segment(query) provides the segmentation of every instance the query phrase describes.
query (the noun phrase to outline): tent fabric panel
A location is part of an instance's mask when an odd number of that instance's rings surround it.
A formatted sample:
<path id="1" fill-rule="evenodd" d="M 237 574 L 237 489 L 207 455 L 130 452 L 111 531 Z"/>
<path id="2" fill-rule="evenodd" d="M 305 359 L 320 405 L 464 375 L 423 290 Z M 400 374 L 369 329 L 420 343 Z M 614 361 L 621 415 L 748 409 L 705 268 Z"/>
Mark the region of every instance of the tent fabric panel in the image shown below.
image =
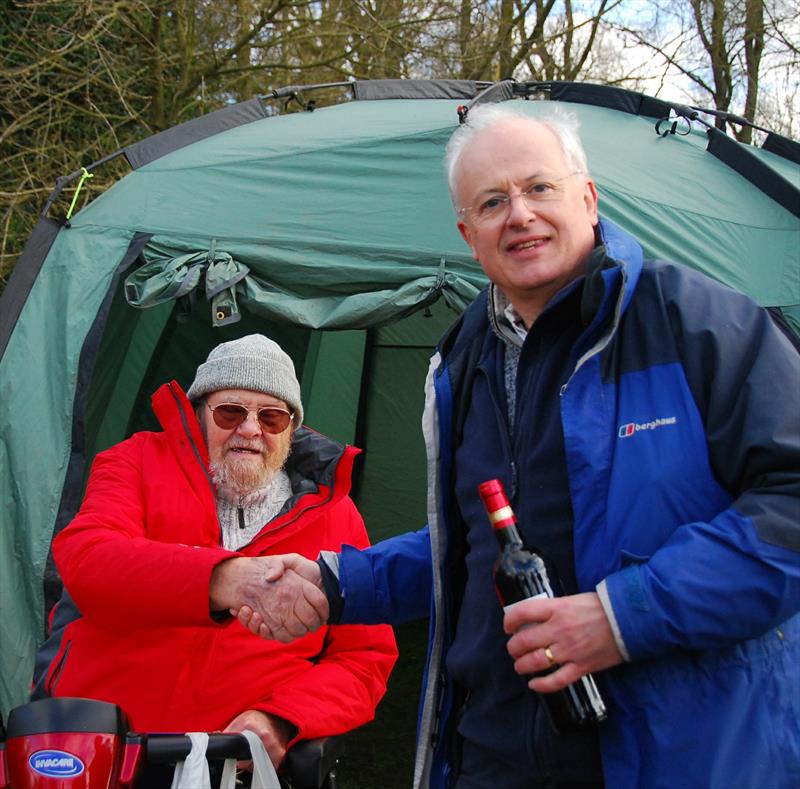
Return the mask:
<path id="1" fill-rule="evenodd" d="M 149 238 L 148 234 L 136 234 L 115 271 L 107 292 L 96 312 L 95 317 L 81 347 L 73 399 L 73 412 L 69 459 L 58 510 L 52 532 L 53 537 L 72 519 L 79 509 L 87 470 L 87 462 L 92 456 L 87 450 L 87 403 L 101 343 L 104 336 L 108 317 L 113 301 L 116 284 L 136 259 Z M 44 575 L 45 612 L 50 609 L 60 594 L 60 581 L 50 552 L 48 552 Z"/>
<path id="2" fill-rule="evenodd" d="M 575 108 L 579 118 L 590 170 L 599 187 L 607 193 L 624 193 L 673 210 L 677 218 L 688 221 L 701 214 L 724 224 L 740 224 L 744 227 L 800 231 L 795 217 L 753 186 L 746 178 L 712 156 L 706 150 L 707 138 L 703 130 L 693 130 L 687 135 L 659 136 L 651 119 L 630 115 L 622 115 L 597 107 Z"/>
<path id="3" fill-rule="evenodd" d="M 150 237 L 148 234 L 136 233 L 133 238 L 130 245 L 115 271 L 107 293 L 96 313 L 95 318 L 81 348 L 73 407 L 73 426 L 71 451 L 73 458 L 80 455 L 87 457 L 86 444 L 87 403 L 101 345 L 106 337 L 107 324 L 117 290 L 117 286 L 122 277 L 137 259 Z M 67 513 L 67 518 L 72 519 L 77 509 Z"/>
<path id="4" fill-rule="evenodd" d="M 21 530 L 3 529 L 0 539 L 0 643 L 2 647 L 0 658 L 0 713 L 5 720 L 11 707 L 26 700 L 26 690 L 31 680 L 32 656 L 43 633 L 41 619 L 32 616 L 42 605 L 41 575 L 30 568 L 37 568 L 36 559 L 41 550 L 47 551 L 49 539 L 40 534 L 31 539 Z M 5 474 L 0 477 L 0 523 L 7 524 L 24 523 L 29 509 L 18 490 L 25 487 L 26 480 Z M 31 462 L 21 463 L 19 457 L 30 445 L 21 448 L 13 445 L 7 439 L 4 428 L 0 428 L 0 468 L 9 469 L 27 465 L 30 473 Z M 0 384 L 0 398 L 8 395 L 5 385 Z"/>
<path id="5" fill-rule="evenodd" d="M 46 217 L 41 217 L 35 226 L 12 270 L 5 288 L 0 297 L 0 359 L 2 359 L 13 331 L 32 287 L 57 234 L 61 228 L 60 224 Z"/>
<path id="6" fill-rule="evenodd" d="M 211 139 L 176 152 L 131 175 L 114 187 L 137 225 L 154 231 L 166 252 L 188 251 L 186 238 L 208 245 L 211 239 L 258 275 L 270 267 L 278 292 L 293 290 L 288 280 L 319 285 L 320 270 L 339 271 L 340 282 L 327 285 L 337 295 L 349 286 L 380 291 L 393 286 L 426 258 L 428 275 L 441 255 L 446 255 L 448 271 L 482 283 L 482 275 L 456 231 L 440 161 L 444 143 L 456 124 L 455 101 L 416 101 L 413 114 L 403 101 L 365 102 L 260 121 L 225 133 L 225 144 L 209 148 Z M 676 258 L 711 273 L 726 270 L 732 260 L 741 260 L 741 272 L 727 284 L 740 287 L 769 306 L 798 303 L 797 292 L 784 290 L 786 260 L 793 260 L 800 240 L 796 218 L 749 184 L 745 178 L 707 154 L 705 133 L 659 138 L 651 120 L 594 106 L 573 105 L 581 121 L 592 170 L 602 194 L 601 211 L 630 230 L 651 225 L 647 210 L 657 214 L 647 241 L 649 254 Z M 90 214 L 87 208 L 74 221 L 119 222 L 119 214 L 109 202 Z M 737 240 L 751 231 L 758 237 L 757 266 L 748 267 Z M 712 244 L 690 229 L 698 216 L 715 226 Z M 683 226 L 680 255 L 669 235 L 675 226 Z M 542 111 L 546 102 L 519 102 L 531 115 Z M 637 212 L 625 216 L 612 207 L 632 204 Z M 658 231 L 662 216 L 669 219 L 660 239 Z M 409 133 L 409 116 L 416 118 L 416 132 Z M 366 130 L 374 130 L 375 140 L 365 139 Z M 331 326 L 315 317 L 314 326 Z M 350 123 L 357 131 L 347 135 Z"/>
<path id="7" fill-rule="evenodd" d="M 312 113 L 305 112 L 271 116 L 224 132 L 216 138 L 209 138 L 175 151 L 167 157 L 162 157 L 119 181 L 112 189 L 129 179 L 137 179 L 144 174 L 187 169 L 198 170 L 211 169 L 224 176 L 228 165 L 239 164 L 258 188 L 269 189 L 268 170 L 252 169 L 276 159 L 284 159 L 303 154 L 303 160 L 291 159 L 300 177 L 313 187 L 315 173 L 307 168 L 305 158 L 308 154 L 351 150 L 366 145 L 380 149 L 384 143 L 437 133 L 437 141 L 446 140 L 458 124 L 458 100 L 416 100 L 411 107 L 408 100 L 387 100 L 378 102 L 355 102 L 318 108 Z M 441 171 L 441 149 L 437 149 L 438 158 L 434 157 L 437 173 Z M 416 161 L 406 161 L 414 170 L 420 166 Z M 348 179 L 348 173 L 337 173 L 333 176 Z M 220 188 L 210 192 L 218 197 Z"/>
<path id="8" fill-rule="evenodd" d="M 392 325 L 374 330 L 366 364 L 363 427 L 360 437 L 364 460 L 355 497 L 373 542 L 424 526 L 426 518 L 426 461 L 424 444 L 420 427 L 424 402 L 424 382 L 435 343 L 453 319 L 453 312 L 441 300 L 428 308 Z"/>
<path id="9" fill-rule="evenodd" d="M 41 583 L 70 458 L 73 406 L 81 349 L 110 284 L 115 269 L 130 244 L 132 234 L 107 231 L 87 233 L 74 229 L 57 235 L 41 272 L 34 282 L 0 364 L 0 445 L 3 449 L 0 501 L 3 511 L 3 523 L 15 525 L 0 531 L 0 557 L 15 557 L 15 566 L 2 574 L 16 590 L 24 585 L 27 605 L 14 609 L 5 620 L 5 644 L 25 650 L 43 635 L 43 594 Z M 2 705 L 22 702 L 31 676 L 21 675 L 32 667 L 17 665 L 16 658 L 4 647 L 0 660 L 0 674 L 13 691 L 0 700 Z M 22 411 L 36 423 L 36 430 L 15 430 Z M 97 270 L 95 258 L 109 263 L 108 270 Z"/>
<path id="10" fill-rule="evenodd" d="M 457 320 L 463 310 L 447 303 L 446 299 L 443 298 L 404 320 L 397 321 L 381 328 L 376 339 L 377 347 L 385 348 L 400 347 L 413 347 L 422 348 L 432 353 L 441 338 L 452 323 Z M 427 370 L 427 363 L 423 372 L 423 383 Z"/>
<path id="11" fill-rule="evenodd" d="M 249 243 L 256 255 L 268 256 L 273 248 L 290 257 L 287 262 L 296 263 L 306 249 L 312 266 L 328 250 L 341 251 L 341 260 L 321 260 L 319 268 L 349 260 L 366 272 L 388 270 L 394 280 L 404 277 L 396 263 L 429 257 L 437 267 L 442 250 L 452 250 L 454 259 L 468 259 L 449 215 L 444 223 L 430 220 L 448 206 L 446 186 L 440 172 L 440 144 L 416 133 L 408 139 L 387 142 L 383 152 L 381 140 L 337 146 L 336 142 L 350 125 L 326 124 L 321 144 L 333 147 L 310 150 L 300 158 L 292 152 L 297 143 L 285 141 L 289 149 L 285 156 L 268 155 L 254 162 L 247 153 L 237 162 L 214 161 L 221 154 L 209 152 L 189 162 L 187 149 L 171 155 L 170 171 L 150 169 L 164 166 L 165 159 L 132 174 L 107 193 L 118 191 L 118 200 L 92 203 L 75 221 L 103 226 L 124 221 L 168 238 L 179 228 L 182 238 L 194 237 L 207 248 L 212 238 L 218 238 L 218 250 L 229 238 Z M 269 128 L 284 131 L 279 118 L 270 119 L 279 125 L 263 128 L 255 137 L 240 141 L 248 147 L 269 148 Z M 227 133 L 223 151 L 234 151 L 242 128 Z M 308 127 L 291 126 L 289 138 L 309 141 Z M 431 237 L 437 248 L 435 254 L 414 241 Z M 401 229 L 393 216 L 410 216 L 407 228 Z M 473 276 L 480 276 L 478 265 L 468 262 L 466 267 Z M 430 171 L 440 176 L 435 190 L 430 188 Z M 360 230 L 355 251 L 353 234 L 356 224 Z M 237 260 L 247 253 L 227 249 Z M 351 279 L 343 272 L 342 290 Z M 203 149 L 208 140 L 191 148 Z M 386 265 L 373 265 L 382 258 Z M 276 137 L 273 146 L 282 144 Z M 168 253 L 184 251 L 173 248 Z"/>
<path id="12" fill-rule="evenodd" d="M 608 193 L 600 186 L 600 213 L 611 220 L 624 225 L 642 243 L 646 256 L 678 262 L 699 270 L 748 295 L 763 306 L 785 306 L 800 302 L 800 276 L 794 244 L 799 241 L 797 231 L 745 228 L 735 223 L 722 223 L 701 214 L 693 215 L 691 223 L 656 203 L 650 203 L 623 193 Z M 719 250 L 729 250 L 728 257 L 723 256 Z"/>
<path id="13" fill-rule="evenodd" d="M 302 382 L 302 395 L 304 411 L 304 422 L 313 429 L 342 443 L 355 445 L 361 393 L 366 331 L 313 332 L 303 368 L 296 371 Z"/>
<path id="14" fill-rule="evenodd" d="M 257 97 L 221 109 L 170 128 L 124 148 L 123 152 L 132 168 L 137 169 L 173 151 L 217 134 L 225 130 L 266 117 L 267 113 L 263 101 Z"/>
<path id="15" fill-rule="evenodd" d="M 420 428 L 423 399 L 423 389 L 419 371 L 428 364 L 430 352 L 424 349 L 413 348 L 374 349 L 370 364 L 370 374 L 365 393 L 366 409 L 363 443 L 365 454 L 355 498 L 366 524 L 371 540 L 375 542 L 411 529 L 421 528 L 425 522 L 425 453 Z"/>

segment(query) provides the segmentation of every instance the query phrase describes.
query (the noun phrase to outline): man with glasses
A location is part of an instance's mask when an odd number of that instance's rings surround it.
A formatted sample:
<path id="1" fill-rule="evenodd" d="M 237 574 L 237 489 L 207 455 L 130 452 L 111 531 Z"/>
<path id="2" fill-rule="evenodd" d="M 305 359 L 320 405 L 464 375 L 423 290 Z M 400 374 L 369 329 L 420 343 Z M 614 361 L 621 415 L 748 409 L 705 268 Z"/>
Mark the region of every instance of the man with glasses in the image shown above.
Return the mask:
<path id="1" fill-rule="evenodd" d="M 55 539 L 52 550 L 66 591 L 54 614 L 53 634 L 38 654 L 35 696 L 93 697 L 118 704 L 138 732 L 255 731 L 278 766 L 292 742 L 345 732 L 372 719 L 397 655 L 392 630 L 386 626 L 322 626 L 328 615 L 327 601 L 318 588 L 291 570 L 278 579 L 272 554 L 291 552 L 315 558 L 321 550 L 339 550 L 342 544 L 369 545 L 363 522 L 348 494 L 355 449 L 339 445 L 304 427 L 299 385 L 291 359 L 275 342 L 258 334 L 218 345 L 199 368 L 186 395 L 174 381 L 159 388 L 152 403 L 164 431 L 140 433 L 96 456 L 80 513 Z M 260 613 L 280 642 L 257 639 L 229 614 L 245 604 Z M 289 645 L 294 635 L 309 634 Z"/>
<path id="2" fill-rule="evenodd" d="M 423 421 L 429 464 L 428 528 L 374 546 L 320 557 L 319 566 L 335 622 L 394 622 L 431 613 L 432 635 L 419 716 L 416 786 L 519 789 L 576 787 L 767 787 L 783 789 L 800 785 L 800 430 L 798 419 L 800 357 L 785 333 L 751 300 L 681 265 L 645 260 L 636 240 L 598 215 L 598 196 L 572 119 L 562 115 L 524 116 L 502 106 L 472 108 L 448 145 L 446 164 L 459 230 L 491 283 L 443 338 L 431 363 Z M 491 582 L 497 548 L 477 491 L 481 482 L 502 479 L 525 539 L 549 559 L 564 584 L 564 597 L 525 600 L 503 615 Z M 556 691 L 593 672 L 608 709 L 607 721 L 576 733 L 553 734 L 535 694 Z M 272 630 L 245 609 L 240 619 L 266 637 Z"/>

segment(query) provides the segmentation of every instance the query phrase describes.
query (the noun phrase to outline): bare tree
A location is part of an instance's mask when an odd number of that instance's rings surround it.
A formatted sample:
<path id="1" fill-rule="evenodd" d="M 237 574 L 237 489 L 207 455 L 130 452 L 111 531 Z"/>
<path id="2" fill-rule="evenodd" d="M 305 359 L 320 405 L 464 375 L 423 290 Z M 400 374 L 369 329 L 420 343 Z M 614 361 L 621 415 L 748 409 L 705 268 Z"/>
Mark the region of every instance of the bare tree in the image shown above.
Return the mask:
<path id="1" fill-rule="evenodd" d="M 396 0 L 217 0 L 95 0 L 81 4 L 54 0 L 3 0 L 0 10 L 0 153 L 5 164 L 0 183 L 0 288 L 57 177 L 84 166 L 129 143 L 221 106 L 292 82 L 327 81 L 350 77 L 405 76 L 405 59 L 433 13 L 427 7 Z M 117 174 L 120 163 L 85 184 L 82 201 L 103 190 Z"/>
<path id="2" fill-rule="evenodd" d="M 617 28 L 638 44 L 650 50 L 655 57 L 651 63 L 661 62 L 664 75 L 673 74 L 684 79 L 689 102 L 716 110 L 715 125 L 722 130 L 731 130 L 743 143 L 752 141 L 753 125 L 761 124 L 760 97 L 764 89 L 764 73 L 772 74 L 768 90 L 774 90 L 797 64 L 798 50 L 796 40 L 800 18 L 800 7 L 780 0 L 681 0 L 666 2 L 655 0 L 647 6 L 648 23 L 643 25 L 640 19 L 631 20 L 623 17 L 617 24 Z"/>

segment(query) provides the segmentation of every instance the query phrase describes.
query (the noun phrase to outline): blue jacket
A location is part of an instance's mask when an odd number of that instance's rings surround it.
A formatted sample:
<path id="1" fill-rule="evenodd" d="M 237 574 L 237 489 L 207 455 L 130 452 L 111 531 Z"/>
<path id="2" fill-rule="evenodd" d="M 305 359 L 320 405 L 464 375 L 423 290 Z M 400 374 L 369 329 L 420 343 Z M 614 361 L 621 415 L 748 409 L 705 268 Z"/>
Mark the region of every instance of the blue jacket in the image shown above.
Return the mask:
<path id="1" fill-rule="evenodd" d="M 686 268 L 663 262 L 644 262 L 639 244 L 605 220 L 599 230 L 602 243 L 592 255 L 583 287 L 583 304 L 591 321 L 575 347 L 572 373 L 561 393 L 561 414 L 574 518 L 575 571 L 581 592 L 602 587 L 631 661 L 602 673 L 610 719 L 600 728 L 603 769 L 608 787 L 710 787 L 751 789 L 800 787 L 800 419 L 800 355 L 766 312 L 745 297 Z M 428 528 L 380 543 L 364 553 L 345 548 L 338 563 L 345 622 L 398 622 L 431 614 L 431 635 L 420 710 L 415 782 L 417 786 L 447 787 L 452 771 L 448 746 L 453 725 L 453 686 L 443 667 L 458 615 L 463 534 L 450 484 L 454 451 L 477 352 L 489 327 L 485 293 L 466 312 L 444 339 L 431 362 L 423 424 L 428 452 Z"/>

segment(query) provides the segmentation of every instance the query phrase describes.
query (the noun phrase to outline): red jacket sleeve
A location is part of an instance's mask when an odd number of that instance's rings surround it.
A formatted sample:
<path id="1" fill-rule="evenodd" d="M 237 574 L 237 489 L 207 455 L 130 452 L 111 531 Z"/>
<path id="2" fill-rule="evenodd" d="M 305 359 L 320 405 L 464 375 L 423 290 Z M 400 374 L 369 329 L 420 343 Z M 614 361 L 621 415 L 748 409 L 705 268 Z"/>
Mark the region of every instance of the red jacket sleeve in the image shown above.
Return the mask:
<path id="1" fill-rule="evenodd" d="M 171 503 L 168 490 L 177 487 L 178 480 L 169 478 L 181 472 L 158 433 L 142 433 L 96 456 L 84 500 L 78 515 L 54 540 L 53 553 L 61 577 L 83 616 L 101 626 L 114 629 L 215 624 L 209 615 L 209 587 L 212 570 L 219 562 L 237 555 L 218 547 L 218 530 L 210 487 L 206 492 L 211 504 L 198 494 L 196 504 L 184 497 Z M 159 475 L 146 476 L 148 464 L 159 467 Z M 154 483 L 163 487 L 152 491 Z"/>

